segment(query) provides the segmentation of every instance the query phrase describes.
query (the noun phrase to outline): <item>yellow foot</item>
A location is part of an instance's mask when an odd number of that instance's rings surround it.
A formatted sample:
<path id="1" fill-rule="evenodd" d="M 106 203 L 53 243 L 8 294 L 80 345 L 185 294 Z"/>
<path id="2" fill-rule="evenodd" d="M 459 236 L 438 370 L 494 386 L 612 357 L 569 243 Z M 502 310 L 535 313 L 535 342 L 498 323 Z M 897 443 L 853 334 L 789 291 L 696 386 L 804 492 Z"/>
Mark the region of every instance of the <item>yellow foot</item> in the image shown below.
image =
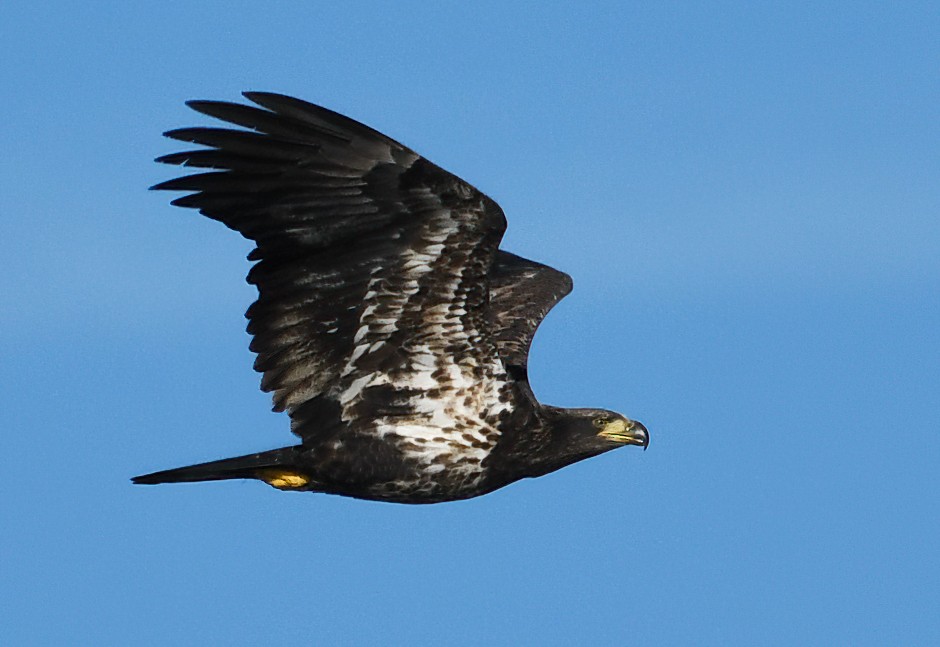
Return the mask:
<path id="1" fill-rule="evenodd" d="M 310 478 L 306 475 L 302 473 L 290 470 L 286 470 L 275 468 L 267 468 L 261 470 L 257 473 L 258 477 L 273 487 L 282 490 L 286 490 L 302 488 L 310 482 Z"/>

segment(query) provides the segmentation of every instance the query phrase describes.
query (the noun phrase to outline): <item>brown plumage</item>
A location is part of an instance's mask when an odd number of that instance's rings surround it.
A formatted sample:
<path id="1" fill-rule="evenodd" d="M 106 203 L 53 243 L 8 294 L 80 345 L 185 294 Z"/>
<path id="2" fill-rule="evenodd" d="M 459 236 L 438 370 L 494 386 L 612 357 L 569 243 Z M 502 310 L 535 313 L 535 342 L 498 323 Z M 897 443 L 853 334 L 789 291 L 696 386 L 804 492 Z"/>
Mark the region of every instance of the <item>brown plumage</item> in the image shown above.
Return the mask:
<path id="1" fill-rule="evenodd" d="M 498 249 L 507 222 L 499 206 L 480 191 L 373 129 L 323 108 L 283 95 L 252 92 L 244 95 L 260 107 L 209 101 L 188 102 L 195 110 L 243 128 L 185 128 L 166 133 L 169 138 L 209 147 L 157 158 L 161 162 L 209 170 L 159 184 L 154 189 L 192 191 L 172 204 L 194 208 L 256 242 L 248 279 L 260 292 L 247 314 L 263 390 L 273 392 L 274 410 L 286 410 L 301 445 L 137 477 L 137 484 L 256 477 L 277 487 L 410 503 L 427 503 L 478 496 L 526 476 L 537 476 L 624 444 L 648 445 L 646 428 L 615 413 L 591 409 L 561 409 L 539 405 L 529 387 L 526 366 L 532 335 L 548 311 L 572 289 L 568 275 Z"/>

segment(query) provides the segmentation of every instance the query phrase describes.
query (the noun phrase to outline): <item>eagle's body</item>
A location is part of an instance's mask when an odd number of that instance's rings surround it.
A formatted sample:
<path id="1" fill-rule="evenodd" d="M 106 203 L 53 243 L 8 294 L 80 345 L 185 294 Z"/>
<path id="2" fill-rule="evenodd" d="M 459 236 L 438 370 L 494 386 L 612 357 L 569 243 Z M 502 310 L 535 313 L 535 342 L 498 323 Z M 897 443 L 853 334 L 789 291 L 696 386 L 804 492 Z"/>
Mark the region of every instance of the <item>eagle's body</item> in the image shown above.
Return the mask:
<path id="1" fill-rule="evenodd" d="M 572 289 L 568 275 L 497 249 L 507 222 L 499 206 L 478 190 L 378 132 L 329 110 L 281 95 L 248 92 L 245 96 L 265 109 L 219 102 L 189 102 L 196 110 L 252 130 L 192 128 L 167 132 L 168 137 L 211 147 L 159 158 L 163 162 L 215 170 L 162 183 L 155 188 L 195 191 L 173 203 L 195 208 L 255 241 L 257 247 L 248 258 L 258 261 L 247 278 L 259 288 L 259 298 L 247 313 L 263 389 L 274 393 L 275 410 L 287 410 L 302 445 L 137 477 L 139 483 L 259 478 L 278 488 L 319 491 L 377 500 L 424 503 L 475 497 L 527 476 L 536 476 L 624 444 L 648 444 L 646 429 L 618 414 L 597 410 L 567 410 L 539 405 L 529 387 L 525 366 L 532 337 L 545 314 Z"/>

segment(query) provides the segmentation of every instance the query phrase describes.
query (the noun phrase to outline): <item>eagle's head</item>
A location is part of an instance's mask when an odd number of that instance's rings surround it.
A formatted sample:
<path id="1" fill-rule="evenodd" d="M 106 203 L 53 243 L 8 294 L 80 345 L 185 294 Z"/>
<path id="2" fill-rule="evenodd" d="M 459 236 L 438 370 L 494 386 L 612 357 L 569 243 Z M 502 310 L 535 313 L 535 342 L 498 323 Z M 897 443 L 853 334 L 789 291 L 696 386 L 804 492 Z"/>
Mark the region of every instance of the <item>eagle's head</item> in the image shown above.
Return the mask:
<path id="1" fill-rule="evenodd" d="M 590 422 L 595 434 L 596 442 L 611 444 L 615 447 L 622 445 L 639 445 L 646 449 L 649 444 L 649 433 L 646 427 L 640 422 L 629 419 L 618 413 L 604 410 L 591 410 L 589 414 Z"/>
<path id="2" fill-rule="evenodd" d="M 600 409 L 567 409 L 542 406 L 542 410 L 550 440 L 539 452 L 537 470 L 539 474 L 544 474 L 581 460 L 600 454 L 625 445 L 637 445 L 646 448 L 649 443 L 649 432 L 642 423 L 627 418 L 616 412 Z"/>

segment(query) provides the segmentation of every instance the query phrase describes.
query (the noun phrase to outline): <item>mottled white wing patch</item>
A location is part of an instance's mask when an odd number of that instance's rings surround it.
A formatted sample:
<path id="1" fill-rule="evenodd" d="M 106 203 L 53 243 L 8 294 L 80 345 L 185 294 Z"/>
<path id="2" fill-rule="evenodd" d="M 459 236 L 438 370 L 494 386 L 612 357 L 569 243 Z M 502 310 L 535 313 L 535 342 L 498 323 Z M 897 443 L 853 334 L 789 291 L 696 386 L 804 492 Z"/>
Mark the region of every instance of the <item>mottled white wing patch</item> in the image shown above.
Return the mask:
<path id="1" fill-rule="evenodd" d="M 477 273 L 466 269 L 473 252 L 462 229 L 473 223 L 467 216 L 443 208 L 430 216 L 417 242 L 404 254 L 397 272 L 385 267 L 373 273 L 355 335 L 356 346 L 341 374 L 345 379 L 339 396 L 344 421 L 358 421 L 364 401 L 378 413 L 367 428 L 359 427 L 359 433 L 374 435 L 393 444 L 416 465 L 415 479 L 377 485 L 377 494 L 388 495 L 394 491 L 411 492 L 438 487 L 445 481 L 452 487 L 475 487 L 483 475 L 482 463 L 499 439 L 498 420 L 510 407 L 507 376 L 495 348 L 479 325 L 485 318 L 470 316 L 487 296 L 479 279 L 469 286 L 464 283 Z M 372 360 L 388 344 L 400 344 L 400 364 L 383 365 Z M 374 406 L 376 392 L 396 406 L 390 412 Z"/>

